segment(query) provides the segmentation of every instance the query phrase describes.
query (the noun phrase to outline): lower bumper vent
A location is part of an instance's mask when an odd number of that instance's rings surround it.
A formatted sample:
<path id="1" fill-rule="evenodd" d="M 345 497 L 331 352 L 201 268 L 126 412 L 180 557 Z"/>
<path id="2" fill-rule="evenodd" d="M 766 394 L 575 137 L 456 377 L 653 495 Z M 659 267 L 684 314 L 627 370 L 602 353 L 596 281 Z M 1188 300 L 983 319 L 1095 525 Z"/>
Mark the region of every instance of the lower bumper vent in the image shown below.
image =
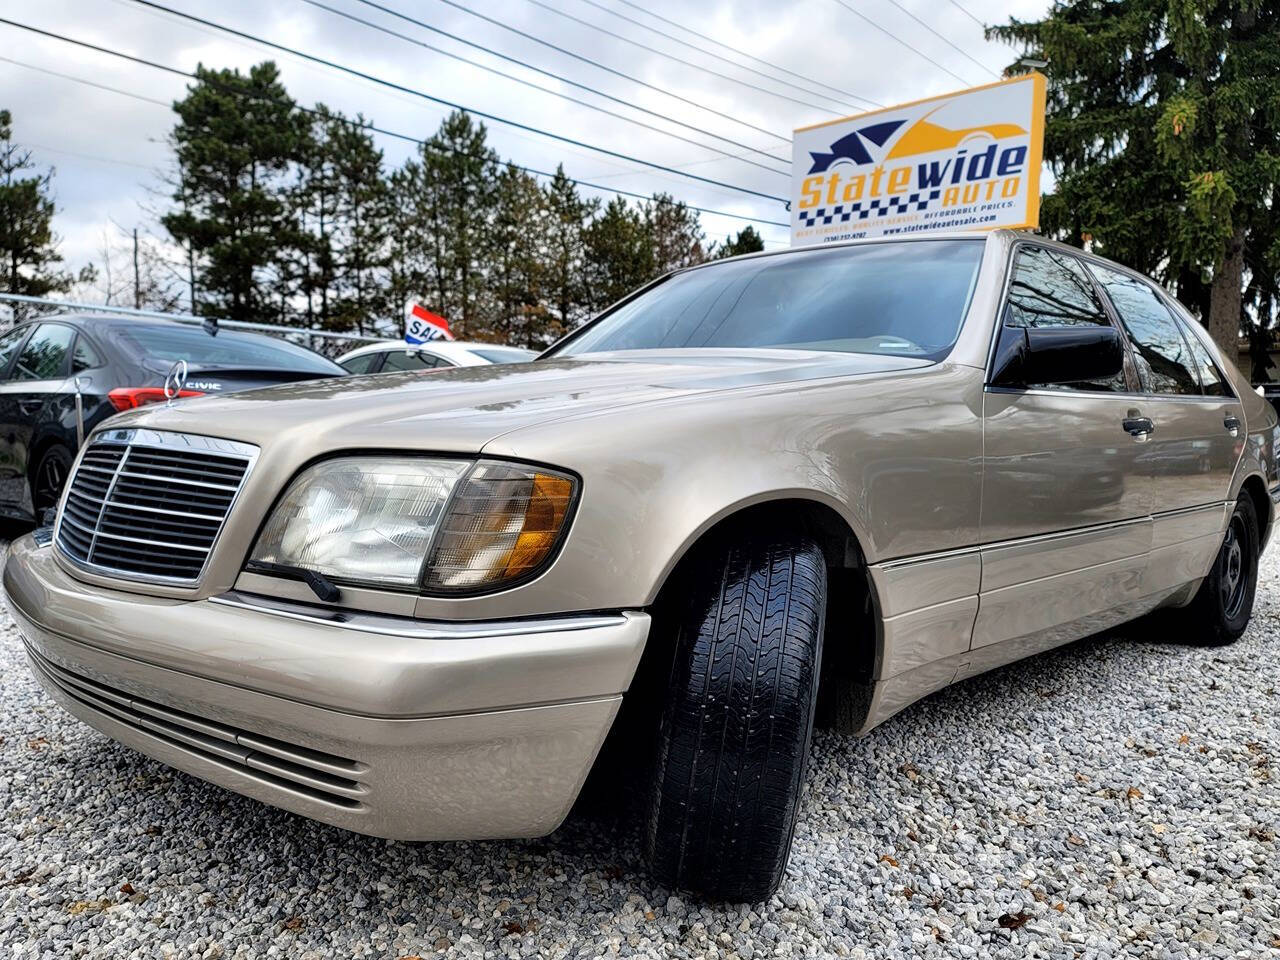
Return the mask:
<path id="1" fill-rule="evenodd" d="M 283 789 L 350 810 L 363 808 L 362 799 L 370 789 L 358 779 L 368 768 L 359 762 L 245 731 L 126 694 L 94 680 L 86 679 L 46 659 L 28 645 L 26 650 L 35 668 L 45 682 L 76 702 L 160 740 L 170 746 Z"/>

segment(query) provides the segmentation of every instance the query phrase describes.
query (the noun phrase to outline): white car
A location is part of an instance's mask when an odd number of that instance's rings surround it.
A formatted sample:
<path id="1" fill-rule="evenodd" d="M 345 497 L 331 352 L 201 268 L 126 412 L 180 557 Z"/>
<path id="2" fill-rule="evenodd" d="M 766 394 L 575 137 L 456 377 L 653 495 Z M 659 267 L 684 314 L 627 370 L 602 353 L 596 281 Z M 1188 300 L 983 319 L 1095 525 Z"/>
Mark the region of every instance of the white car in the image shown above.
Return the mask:
<path id="1" fill-rule="evenodd" d="M 414 346 L 403 341 L 387 340 L 360 347 L 339 357 L 337 363 L 353 374 L 359 374 L 448 367 L 527 362 L 537 356 L 537 352 L 528 349 L 478 342 L 437 340 Z"/>

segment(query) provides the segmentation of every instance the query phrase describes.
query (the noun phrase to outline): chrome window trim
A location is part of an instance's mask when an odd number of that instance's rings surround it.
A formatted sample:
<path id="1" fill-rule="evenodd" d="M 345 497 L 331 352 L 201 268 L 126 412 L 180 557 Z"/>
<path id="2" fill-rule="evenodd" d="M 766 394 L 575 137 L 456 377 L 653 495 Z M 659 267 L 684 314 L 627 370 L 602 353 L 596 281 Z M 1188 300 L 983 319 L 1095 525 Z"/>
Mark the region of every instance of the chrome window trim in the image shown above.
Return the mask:
<path id="1" fill-rule="evenodd" d="M 85 452 L 99 442 L 144 448 L 195 452 L 243 459 L 246 463 L 245 470 L 229 504 L 222 522 L 207 551 L 199 572 L 192 578 L 153 574 L 145 574 L 81 560 L 68 553 L 62 546 L 60 534 L 65 509 L 66 491 L 60 504 L 53 532 L 53 541 L 58 557 L 75 569 L 99 576 L 132 582 L 184 587 L 198 586 L 206 574 L 209 564 L 258 458 L 259 448 L 252 444 L 209 436 L 138 428 L 102 430 L 87 439 L 64 488 L 69 492 L 72 481 L 78 472 Z M 120 477 L 128 473 L 123 469 L 128 459 L 128 449 L 112 473 L 111 482 L 104 496 L 104 510 Z M 95 529 L 90 549 L 97 543 L 99 532 Z M 134 541 L 154 546 L 154 541 L 139 540 Z M 128 539 L 114 535 L 102 534 L 117 539 Z M 227 485 L 221 485 L 222 490 L 232 489 Z"/>
<path id="2" fill-rule="evenodd" d="M 319 606 L 231 590 L 223 594 L 208 598 L 209 602 L 269 615 L 367 633 L 419 639 L 467 639 L 563 632 L 620 626 L 628 622 L 625 614 L 586 614 L 537 619 L 498 621 L 437 621 Z"/>

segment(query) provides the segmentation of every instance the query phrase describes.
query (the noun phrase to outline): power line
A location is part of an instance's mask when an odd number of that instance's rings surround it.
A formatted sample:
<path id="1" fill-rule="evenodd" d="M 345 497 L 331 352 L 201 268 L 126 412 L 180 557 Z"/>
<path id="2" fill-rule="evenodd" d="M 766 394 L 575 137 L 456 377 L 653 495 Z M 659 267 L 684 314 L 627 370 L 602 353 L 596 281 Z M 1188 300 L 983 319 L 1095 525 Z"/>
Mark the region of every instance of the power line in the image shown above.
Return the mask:
<path id="1" fill-rule="evenodd" d="M 454 0 L 439 0 L 447 5 L 553 50 L 561 54 L 586 63 L 627 80 L 723 118 L 788 143 L 791 138 L 755 125 L 654 85 L 613 68 L 504 23 L 497 19 L 478 12 Z"/>
<path id="2" fill-rule="evenodd" d="M 53 39 L 59 40 L 176 75 L 210 84 L 233 94 L 249 97 L 247 93 L 217 83 L 206 77 L 202 79 L 196 74 L 85 42 L 0 18 L 0 23 L 31 31 Z M 32 65 L 1 56 L 4 61 L 62 79 L 114 93 L 125 97 L 171 109 L 171 103 L 95 82 L 84 78 Z M 327 115 L 327 119 L 335 119 L 357 128 L 421 146 L 428 146 L 427 140 L 343 117 Z M 687 204 L 687 208 L 702 213 L 772 226 L 789 227 L 788 223 Z M 652 196 L 575 179 L 574 183 L 581 187 L 647 201 Z M 321 117 L 321 112 L 292 102 L 275 98 L 255 97 L 261 101 L 287 105 L 310 116 Z M 530 175 L 553 179 L 556 174 L 512 162 L 503 162 Z M 440 146 L 456 154 L 477 159 L 486 159 L 483 155 L 475 154 L 445 144 Z"/>
<path id="3" fill-rule="evenodd" d="M 907 15 L 936 37 L 986 72 L 999 78 L 1000 74 L 985 65 L 969 54 L 908 9 L 896 0 L 886 0 Z"/>
<path id="4" fill-rule="evenodd" d="M 521 84 L 615 118 L 718 154 L 722 157 L 741 161 L 773 173 L 786 175 L 788 171 L 769 166 L 731 153 L 579 99 L 565 93 L 535 84 L 527 80 L 390 29 L 365 19 L 337 9 L 317 0 L 302 0 L 302 2 L 404 41 L 424 48 Z M 781 159 L 741 144 L 735 144 L 753 152 L 757 152 L 774 160 Z"/>
<path id="5" fill-rule="evenodd" d="M 956 0 L 949 0 L 949 2 L 967 16 L 971 20 L 985 30 L 986 26 L 982 21 L 963 6 Z"/>
<path id="6" fill-rule="evenodd" d="M 647 14 L 656 19 L 716 45 L 729 51 L 786 74 L 835 92 L 843 96 L 866 101 L 874 106 L 885 106 L 879 102 L 853 94 L 770 62 L 729 45 L 708 35 L 699 32 L 661 15 L 631 0 L 617 0 L 627 6 Z"/>
<path id="7" fill-rule="evenodd" d="M 761 93 L 837 116 L 841 113 L 811 102 L 798 99 L 716 71 L 681 58 L 618 33 L 574 15 L 561 11 L 540 0 L 528 0 L 529 3 L 563 18 L 646 51 L 691 68 Z"/>
<path id="8" fill-rule="evenodd" d="M 372 0 L 356 0 L 366 6 L 497 58 L 599 96 L 604 99 L 623 105 L 642 113 L 662 119 L 676 126 L 703 134 L 708 137 L 767 158 L 787 162 L 785 158 L 781 158 L 765 151 L 668 116 L 664 114 L 539 67 L 520 59 L 503 53 L 402 13 Z"/>
<path id="9" fill-rule="evenodd" d="M 629 162 L 729 190 L 786 204 L 787 199 L 748 188 L 678 170 L 667 165 L 645 160 L 558 134 L 527 124 L 482 111 L 387 80 L 294 48 L 187 13 L 177 11 L 150 0 L 133 0 L 133 2 L 149 8 L 163 11 L 179 18 L 214 28 L 228 34 L 253 41 L 263 46 L 361 78 L 385 87 L 485 119 Z"/>
<path id="10" fill-rule="evenodd" d="M 941 63 L 895 35 L 882 26 L 860 12 L 843 0 L 833 0 L 848 11 L 867 23 L 878 31 L 937 67 L 967 86 L 971 83 Z"/>
<path id="11" fill-rule="evenodd" d="M 686 41 L 605 6 L 595 0 L 581 0 L 581 2 L 624 21 L 632 24 L 703 55 L 708 56 L 771 81 L 811 95 L 816 95 L 838 102 L 851 109 L 863 109 L 845 101 L 841 101 L 827 94 L 794 84 L 780 78 L 775 77 Z M 841 96 L 859 100 L 874 106 L 881 105 L 860 95 L 849 94 L 829 87 Z M 776 70 L 791 73 L 778 66 L 760 61 Z M 738 51 L 733 51 L 756 60 L 760 59 Z M 808 80 L 818 86 L 827 86 L 816 81 Z M 656 14 L 650 14 L 661 20 Z"/>

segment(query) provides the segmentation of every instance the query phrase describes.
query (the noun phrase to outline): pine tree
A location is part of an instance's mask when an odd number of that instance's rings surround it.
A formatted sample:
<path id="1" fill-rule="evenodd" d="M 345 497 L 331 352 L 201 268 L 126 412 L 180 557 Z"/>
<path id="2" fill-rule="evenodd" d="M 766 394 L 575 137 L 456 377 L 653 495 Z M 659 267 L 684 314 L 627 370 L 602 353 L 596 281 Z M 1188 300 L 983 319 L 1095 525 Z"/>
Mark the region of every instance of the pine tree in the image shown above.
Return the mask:
<path id="1" fill-rule="evenodd" d="M 1022 47 L 1025 56 L 1048 61 L 1049 102 L 1045 155 L 1057 178 L 1054 192 L 1045 198 L 1041 217 L 1045 231 L 1159 277 L 1200 317 L 1221 349 L 1234 358 L 1240 328 L 1274 323 L 1280 267 L 1280 222 L 1275 215 L 1280 159 L 1280 4 L 1275 0 L 1189 0 L 1173 4 L 1156 0 L 1065 0 L 1054 5 L 1044 20 L 1026 23 L 1015 20 L 988 33 Z"/>
<path id="2" fill-rule="evenodd" d="M 53 171 L 37 172 L 30 152 L 17 145 L 12 138 L 12 118 L 9 110 L 0 110 L 0 256 L 3 272 L 3 287 L 6 292 L 36 297 L 68 291 L 73 278 L 56 267 L 63 259 L 57 251 L 57 238 L 52 230 L 52 219 L 57 208 L 49 190 Z M 33 307 L 14 303 L 10 308 L 15 324 L 37 312 Z"/>
<path id="3" fill-rule="evenodd" d="M 530 347 L 542 347 L 554 338 L 546 331 L 551 317 L 541 296 L 546 273 L 543 257 L 546 246 L 545 232 L 548 221 L 546 198 L 534 177 L 511 165 L 506 165 L 499 175 L 497 183 L 497 200 L 490 241 L 489 275 L 492 300 L 490 324 L 484 332 L 486 337 L 497 342 Z"/>
<path id="4" fill-rule="evenodd" d="M 660 275 L 670 271 L 704 262 L 707 258 L 707 253 L 703 245 L 705 238 L 697 212 L 665 193 L 657 193 L 644 207 L 644 214 L 653 247 L 655 272 Z"/>
<path id="5" fill-rule="evenodd" d="M 549 341 L 572 329 L 586 319 L 590 308 L 585 274 L 586 264 L 586 226 L 598 208 L 598 200 L 581 198 L 574 182 L 568 178 L 561 165 L 545 188 L 547 221 L 545 265 L 546 275 L 545 293 L 552 319 L 546 331 Z"/>
<path id="6" fill-rule="evenodd" d="M 721 259 L 751 253 L 764 251 L 763 237 L 749 224 L 734 237 L 727 238 L 724 244 L 717 248 L 714 255 L 716 259 Z"/>
<path id="7" fill-rule="evenodd" d="M 180 179 L 174 198 L 183 206 L 161 218 L 174 241 L 191 247 L 195 260 L 199 297 L 194 305 L 195 312 L 220 315 L 232 319 L 275 323 L 290 318 L 289 262 L 305 243 L 295 211 L 296 195 L 291 174 L 308 149 L 310 129 L 307 117 L 294 109 L 273 62 L 263 62 L 246 73 L 197 67 L 197 81 L 174 107 L 179 119 L 171 137 Z"/>
<path id="8" fill-rule="evenodd" d="M 402 233 L 396 268 L 413 295 L 447 319 L 459 340 L 481 333 L 486 325 L 485 259 L 489 250 L 492 215 L 496 204 L 498 156 L 486 143 L 487 133 L 484 125 L 475 123 L 468 114 L 456 110 L 443 121 L 438 132 L 421 146 L 418 159 L 408 161 L 393 182 L 404 194 L 397 205 L 400 219 L 395 228 Z"/>
<path id="9" fill-rule="evenodd" d="M 592 312 L 601 311 L 655 277 L 654 247 L 647 223 L 641 213 L 620 197 L 615 197 L 586 229 L 586 279 Z"/>

